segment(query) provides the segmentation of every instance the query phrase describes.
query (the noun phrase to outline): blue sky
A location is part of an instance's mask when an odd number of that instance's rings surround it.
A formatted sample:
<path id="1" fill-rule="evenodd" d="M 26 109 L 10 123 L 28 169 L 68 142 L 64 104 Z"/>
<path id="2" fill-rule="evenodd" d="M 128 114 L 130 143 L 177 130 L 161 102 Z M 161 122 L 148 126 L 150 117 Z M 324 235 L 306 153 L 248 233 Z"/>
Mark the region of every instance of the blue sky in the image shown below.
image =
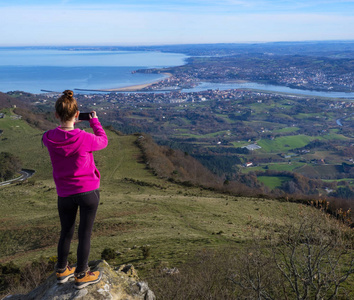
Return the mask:
<path id="1" fill-rule="evenodd" d="M 119 1 L 103 0 L 0 0 L 0 46 L 47 45 L 155 45 L 172 44 L 217 43 L 324 40 L 354 40 L 354 1 L 344 0 L 235 0 L 139 0 L 123 0 Z"/>

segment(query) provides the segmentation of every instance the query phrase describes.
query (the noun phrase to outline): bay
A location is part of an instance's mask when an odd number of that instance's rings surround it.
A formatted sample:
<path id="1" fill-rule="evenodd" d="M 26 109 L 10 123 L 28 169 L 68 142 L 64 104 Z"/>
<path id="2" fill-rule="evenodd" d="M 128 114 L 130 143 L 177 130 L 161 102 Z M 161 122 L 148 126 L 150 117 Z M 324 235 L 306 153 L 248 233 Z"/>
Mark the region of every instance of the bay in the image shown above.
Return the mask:
<path id="1" fill-rule="evenodd" d="M 0 91 L 4 92 L 13 91 L 23 91 L 33 93 L 41 93 L 42 90 L 62 91 L 66 89 L 88 89 L 88 90 L 117 88 L 122 87 L 153 82 L 166 77 L 162 74 L 153 74 L 131 73 L 137 69 L 152 68 L 159 68 L 183 65 L 187 56 L 181 54 L 146 51 L 75 51 L 51 49 L 6 49 L 4 48 L 0 50 Z"/>
<path id="2" fill-rule="evenodd" d="M 80 50 L 43 49 L 7 48 L 0 48 L 0 92 L 21 91 L 33 93 L 41 93 L 41 90 L 62 91 L 66 89 L 98 90 L 124 87 L 149 83 L 163 79 L 166 75 L 160 74 L 149 74 L 132 72 L 139 69 L 159 68 L 184 65 L 187 56 L 177 53 L 166 53 L 151 51 L 114 51 Z M 252 82 L 240 83 L 219 83 L 203 82 L 194 88 L 181 90 L 185 92 L 197 92 L 212 89 L 224 90 L 229 89 L 251 89 L 300 95 L 354 99 L 354 93 L 305 90 L 267 84 L 261 84 Z"/>

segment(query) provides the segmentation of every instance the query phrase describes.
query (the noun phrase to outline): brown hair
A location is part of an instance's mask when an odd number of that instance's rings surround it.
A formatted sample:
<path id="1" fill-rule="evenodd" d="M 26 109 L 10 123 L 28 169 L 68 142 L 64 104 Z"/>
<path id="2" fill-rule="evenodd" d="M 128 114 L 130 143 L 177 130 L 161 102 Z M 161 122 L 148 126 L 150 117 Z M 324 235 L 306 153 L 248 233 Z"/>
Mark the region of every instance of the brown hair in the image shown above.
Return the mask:
<path id="1" fill-rule="evenodd" d="M 77 111 L 78 111 L 78 107 L 76 99 L 73 96 L 73 91 L 69 90 L 65 90 L 60 98 L 56 101 L 55 108 L 56 112 L 61 120 L 61 121 L 65 122 L 73 118 Z"/>

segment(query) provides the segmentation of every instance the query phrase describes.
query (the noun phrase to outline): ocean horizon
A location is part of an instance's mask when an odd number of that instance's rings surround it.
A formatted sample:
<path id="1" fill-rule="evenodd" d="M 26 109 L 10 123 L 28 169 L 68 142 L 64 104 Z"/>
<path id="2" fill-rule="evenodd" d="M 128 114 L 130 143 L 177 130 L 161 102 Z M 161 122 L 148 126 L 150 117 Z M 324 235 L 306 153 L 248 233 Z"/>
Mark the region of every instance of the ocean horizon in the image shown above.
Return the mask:
<path id="1" fill-rule="evenodd" d="M 119 88 L 129 86 L 150 83 L 162 79 L 166 76 L 162 74 L 152 74 L 138 73 L 132 72 L 138 69 L 159 68 L 176 66 L 185 64 L 186 56 L 182 54 L 147 51 L 80 51 L 40 49 L 27 49 L 19 48 L 15 49 L 0 49 L 0 92 L 21 91 L 32 93 L 42 93 L 42 90 L 56 91 L 60 92 L 66 89 L 98 90 Z"/>
<path id="2" fill-rule="evenodd" d="M 184 65 L 188 56 L 178 53 L 167 53 L 155 51 L 112 51 L 90 50 L 30 49 L 20 48 L 0 48 L 0 92 L 20 91 L 38 94 L 48 91 L 61 92 L 67 89 L 73 90 L 77 93 L 94 93 L 100 90 L 107 90 L 151 83 L 167 77 L 163 74 L 137 73 L 132 71 L 140 69 L 160 68 Z M 198 92 L 213 89 L 225 90 L 230 89 L 247 89 L 300 95 L 354 99 L 354 93 L 292 89 L 288 87 L 251 82 L 241 83 L 224 83 L 202 82 L 197 86 L 190 89 L 183 89 L 182 92 Z"/>

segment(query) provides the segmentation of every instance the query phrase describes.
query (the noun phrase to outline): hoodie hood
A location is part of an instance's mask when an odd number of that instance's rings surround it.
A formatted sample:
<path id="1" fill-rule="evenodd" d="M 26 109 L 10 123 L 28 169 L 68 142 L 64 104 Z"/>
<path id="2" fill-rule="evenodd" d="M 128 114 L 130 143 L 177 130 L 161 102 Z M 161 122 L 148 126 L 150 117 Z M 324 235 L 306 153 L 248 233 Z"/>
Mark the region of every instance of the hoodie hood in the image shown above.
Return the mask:
<path id="1" fill-rule="evenodd" d="M 58 155 L 66 157 L 74 155 L 78 152 L 84 138 L 84 135 L 82 134 L 82 130 L 78 129 L 70 130 L 72 131 L 66 131 L 59 128 L 61 127 L 57 127 L 56 129 L 45 132 L 43 136 L 43 142 L 46 147 L 49 148 Z"/>

